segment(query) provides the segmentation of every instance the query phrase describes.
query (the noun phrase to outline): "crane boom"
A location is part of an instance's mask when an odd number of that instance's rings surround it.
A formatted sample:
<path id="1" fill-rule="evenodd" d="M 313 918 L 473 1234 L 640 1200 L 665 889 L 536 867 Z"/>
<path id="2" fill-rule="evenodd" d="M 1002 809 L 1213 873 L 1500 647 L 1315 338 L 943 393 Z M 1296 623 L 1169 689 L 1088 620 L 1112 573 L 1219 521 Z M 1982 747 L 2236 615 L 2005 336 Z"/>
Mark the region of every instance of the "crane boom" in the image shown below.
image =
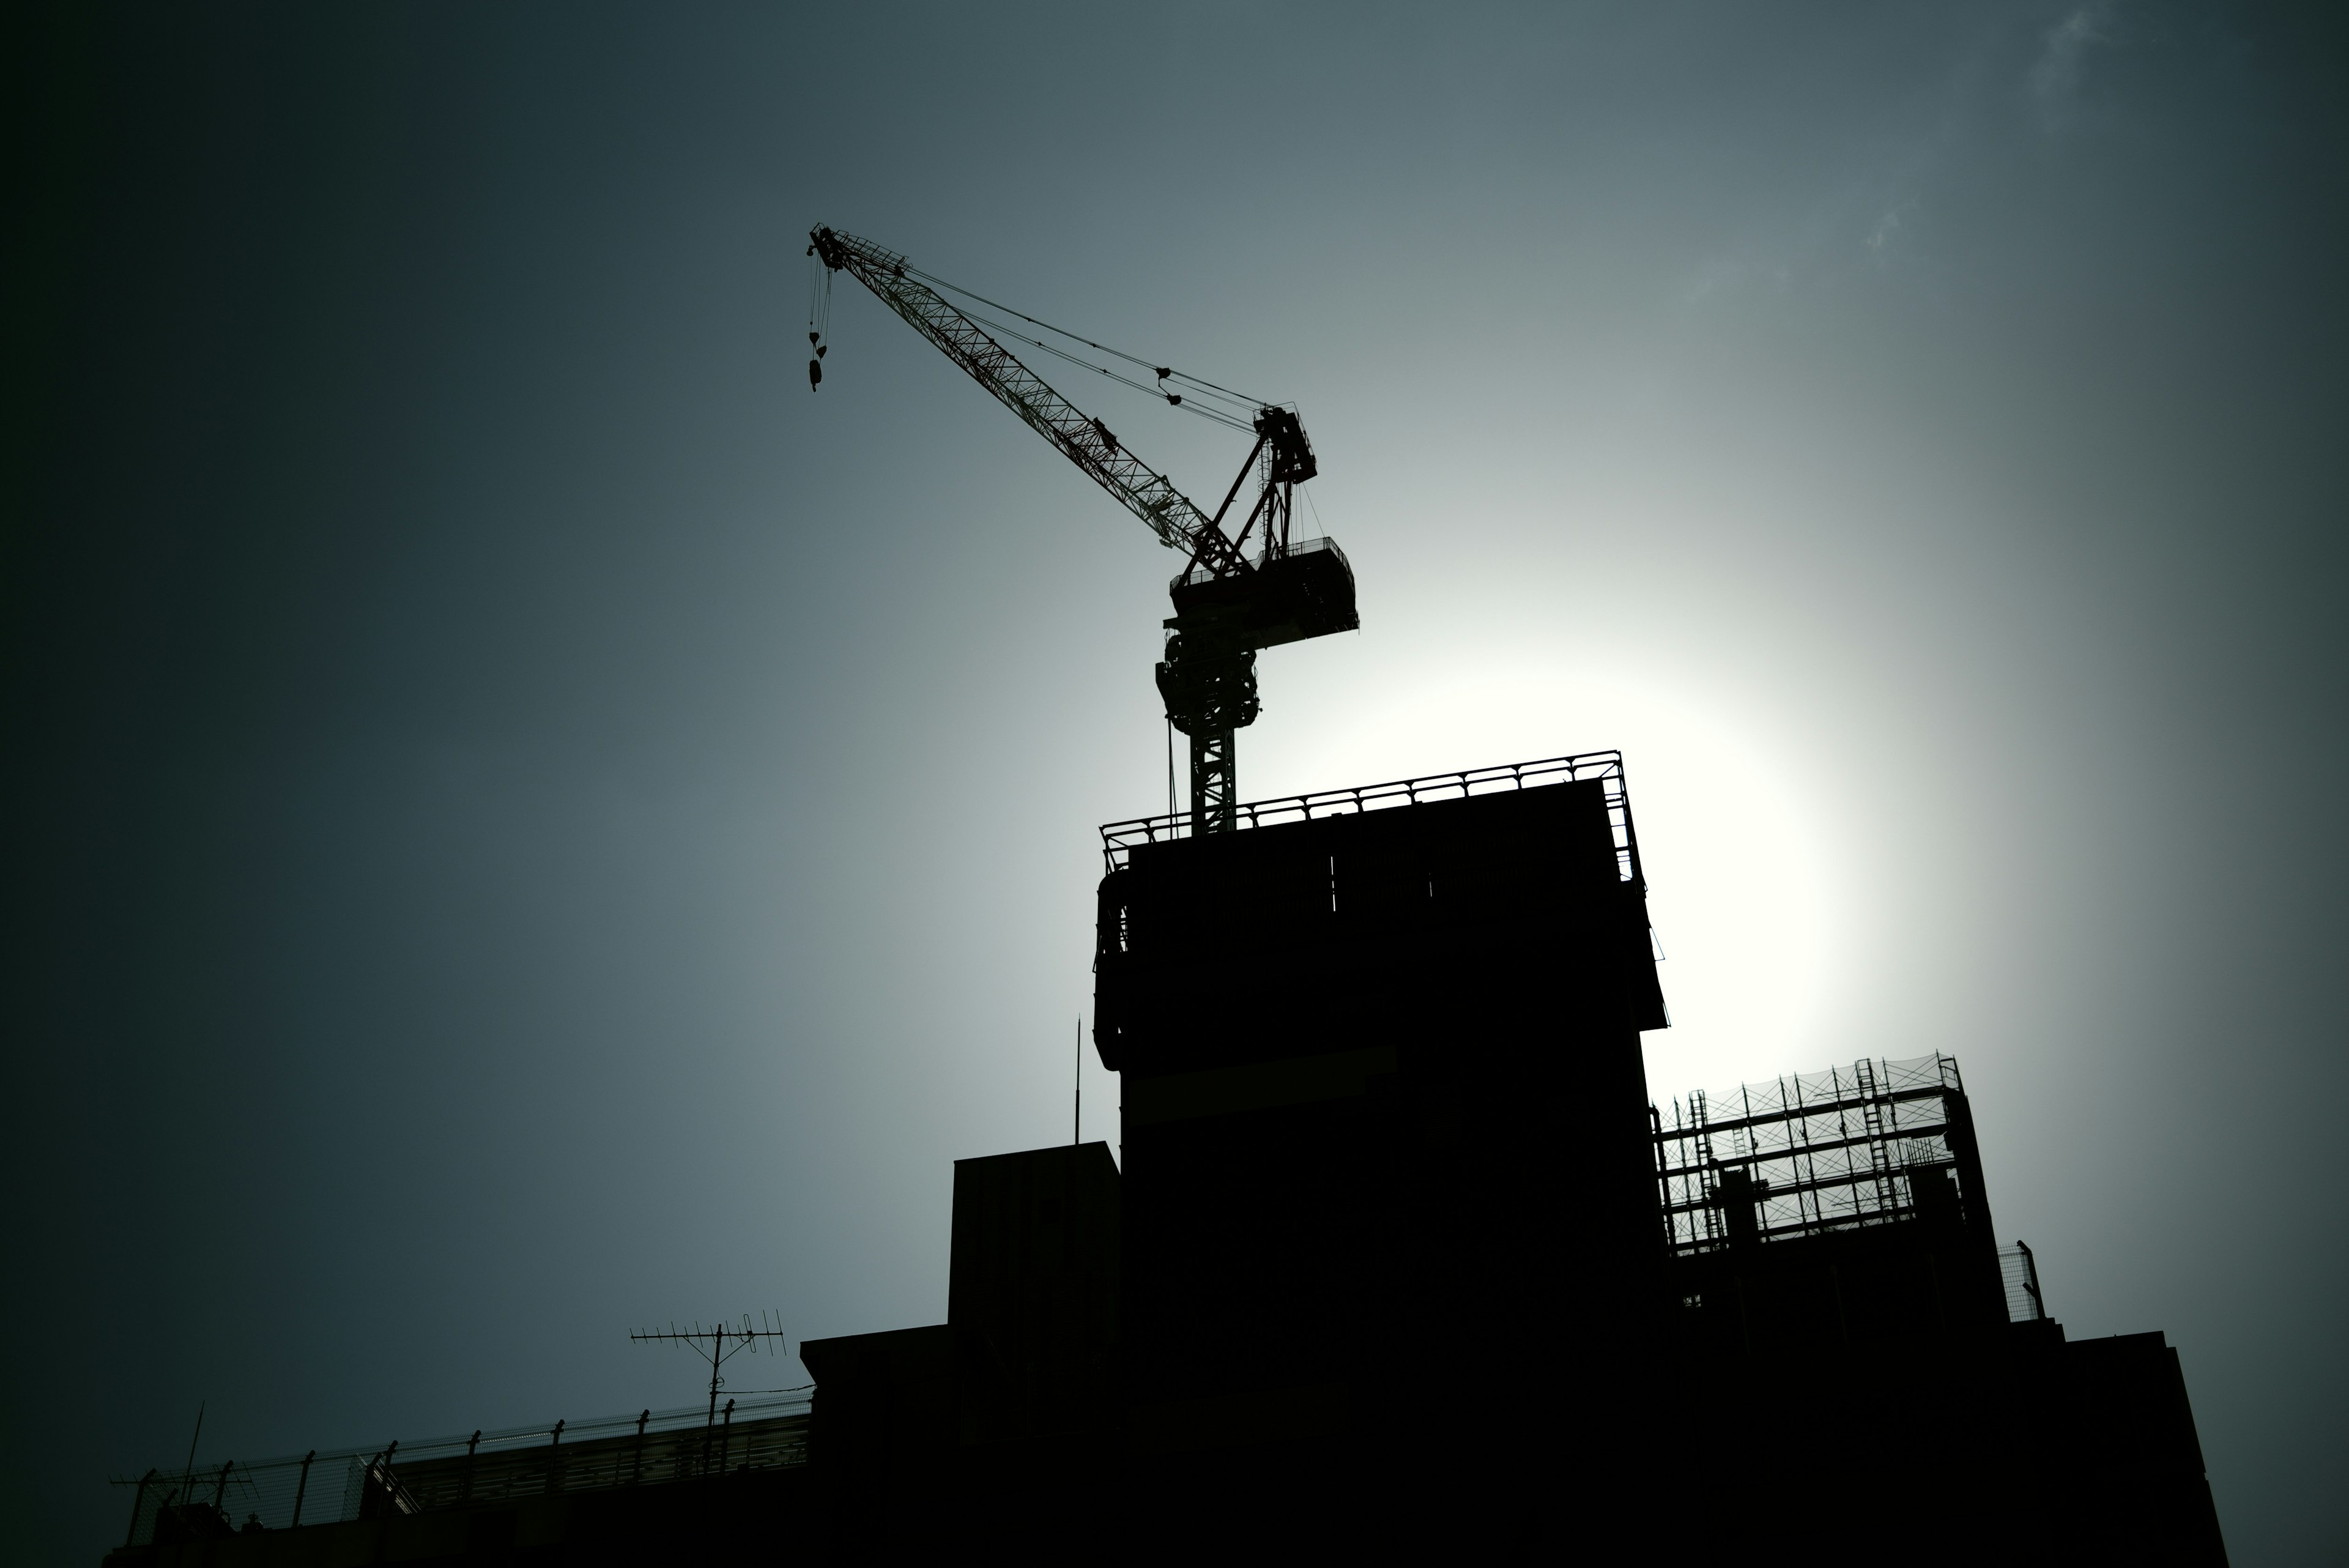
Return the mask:
<path id="1" fill-rule="evenodd" d="M 1291 544 L 1294 486 L 1314 477 L 1319 468 L 1297 415 L 1289 409 L 1265 405 L 1254 413 L 1255 444 L 1216 515 L 1210 517 L 1121 443 L 1100 419 L 1085 415 L 1019 360 L 978 323 L 922 280 L 899 253 L 824 226 L 811 231 L 809 250 L 830 272 L 848 272 L 1146 524 L 1163 544 L 1191 557 L 1169 587 L 1174 609 L 1156 680 L 1170 723 L 1191 739 L 1191 829 L 1195 835 L 1229 831 L 1237 826 L 1236 732 L 1258 717 L 1254 655 L 1260 649 L 1357 628 L 1352 573 L 1344 555 L 1328 538 Z M 1235 535 L 1226 535 L 1222 524 L 1250 472 L 1259 473 L 1261 493 Z M 1257 556 L 1251 561 L 1244 546 L 1261 521 Z M 811 360 L 811 385 L 820 379 L 820 365 Z"/>
<path id="2" fill-rule="evenodd" d="M 811 235 L 812 248 L 828 268 L 849 273 L 1141 520 L 1166 546 L 1183 551 L 1217 577 L 1246 576 L 1252 567 L 1217 524 L 1117 441 L 1102 421 L 1079 410 L 947 298 L 906 272 L 904 255 L 854 236 L 821 227 Z"/>

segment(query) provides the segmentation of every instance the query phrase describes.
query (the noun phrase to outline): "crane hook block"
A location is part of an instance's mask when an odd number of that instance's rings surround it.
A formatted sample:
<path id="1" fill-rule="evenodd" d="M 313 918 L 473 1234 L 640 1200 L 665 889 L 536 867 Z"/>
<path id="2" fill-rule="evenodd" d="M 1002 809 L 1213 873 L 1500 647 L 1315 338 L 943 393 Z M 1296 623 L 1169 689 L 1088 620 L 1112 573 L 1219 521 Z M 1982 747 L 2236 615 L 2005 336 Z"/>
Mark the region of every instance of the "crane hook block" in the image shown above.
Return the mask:
<path id="1" fill-rule="evenodd" d="M 820 342 L 820 334 L 812 330 L 807 335 L 812 345 L 814 345 Z"/>
<path id="2" fill-rule="evenodd" d="M 809 379 L 812 388 L 819 384 L 822 379 L 822 368 L 820 360 L 812 358 L 808 364 Z"/>

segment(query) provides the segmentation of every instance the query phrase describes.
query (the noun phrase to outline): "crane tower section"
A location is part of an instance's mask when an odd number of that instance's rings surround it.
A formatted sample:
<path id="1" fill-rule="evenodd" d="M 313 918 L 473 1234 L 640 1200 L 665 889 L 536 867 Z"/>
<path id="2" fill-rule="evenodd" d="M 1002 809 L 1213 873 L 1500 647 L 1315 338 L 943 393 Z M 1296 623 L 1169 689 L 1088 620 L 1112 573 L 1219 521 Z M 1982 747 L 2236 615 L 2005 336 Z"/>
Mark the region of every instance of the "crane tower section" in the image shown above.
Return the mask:
<path id="1" fill-rule="evenodd" d="M 1121 442 L 1106 424 L 1062 397 L 935 285 L 952 287 L 909 266 L 905 256 L 857 237 L 820 226 L 810 234 L 810 251 L 830 273 L 846 271 L 1143 522 L 1164 546 L 1184 553 L 1188 564 L 1169 584 L 1173 609 L 1155 680 L 1170 722 L 1190 741 L 1191 832 L 1198 836 L 1231 830 L 1237 799 L 1235 735 L 1259 716 L 1255 659 L 1258 649 L 1359 628 L 1351 565 L 1331 539 L 1292 537 L 1294 490 L 1319 472 L 1310 443 L 1293 409 L 1262 404 L 1251 415 L 1255 443 L 1217 510 L 1210 516 Z M 1233 533 L 1225 522 L 1250 478 L 1257 480 L 1257 499 Z"/>

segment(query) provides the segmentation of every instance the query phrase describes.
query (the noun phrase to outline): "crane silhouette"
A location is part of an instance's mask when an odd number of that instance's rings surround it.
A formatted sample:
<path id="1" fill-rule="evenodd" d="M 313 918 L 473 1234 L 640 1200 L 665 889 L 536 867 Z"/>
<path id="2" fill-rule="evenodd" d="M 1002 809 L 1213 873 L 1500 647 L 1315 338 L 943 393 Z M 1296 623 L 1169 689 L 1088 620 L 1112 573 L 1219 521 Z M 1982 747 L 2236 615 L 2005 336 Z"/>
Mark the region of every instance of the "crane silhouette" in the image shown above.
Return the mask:
<path id="1" fill-rule="evenodd" d="M 1169 585 L 1174 608 L 1155 680 L 1170 722 L 1190 739 L 1191 832 L 1201 835 L 1230 831 L 1237 824 L 1236 731 L 1255 722 L 1260 711 L 1255 666 L 1258 649 L 1359 628 L 1351 565 L 1332 540 L 1292 538 L 1295 488 L 1317 476 L 1318 462 L 1295 410 L 1242 398 L 1226 389 L 1064 333 L 1061 335 L 1155 372 L 1155 387 L 1099 366 L 1086 366 L 1161 397 L 1255 436 L 1255 443 L 1217 510 L 1210 516 L 1123 443 L 1101 418 L 1086 415 L 1012 354 L 986 326 L 939 291 L 947 289 L 1055 333 L 1056 329 L 911 267 L 903 254 L 825 226 L 811 232 L 809 251 L 826 270 L 854 276 L 1143 522 L 1164 546 L 1182 552 L 1189 562 Z M 1232 535 L 1224 524 L 1250 475 L 1258 478 L 1257 498 Z M 812 329 L 811 384 L 821 381 L 822 333 Z M 1070 358 L 1043 341 L 1021 337 L 1035 348 Z"/>

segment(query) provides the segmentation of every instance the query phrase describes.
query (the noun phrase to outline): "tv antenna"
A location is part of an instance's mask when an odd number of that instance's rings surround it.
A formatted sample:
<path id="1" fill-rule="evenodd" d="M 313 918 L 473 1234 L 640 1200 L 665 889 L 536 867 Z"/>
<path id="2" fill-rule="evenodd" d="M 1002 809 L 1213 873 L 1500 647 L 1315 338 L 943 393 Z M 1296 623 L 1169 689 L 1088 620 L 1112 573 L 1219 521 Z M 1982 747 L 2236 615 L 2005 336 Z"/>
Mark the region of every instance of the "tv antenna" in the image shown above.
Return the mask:
<path id="1" fill-rule="evenodd" d="M 668 1343 L 688 1346 L 709 1362 L 710 1369 L 709 1427 L 716 1427 L 719 1391 L 724 1386 L 721 1369 L 728 1360 L 746 1350 L 754 1351 L 763 1345 L 773 1354 L 776 1344 L 787 1345 L 777 1312 L 772 1318 L 763 1310 L 760 1316 L 761 1326 L 753 1327 L 747 1313 L 739 1329 L 721 1322 L 706 1329 L 697 1322 L 691 1329 L 680 1331 L 673 1322 L 668 1331 L 632 1331 L 631 1341 Z"/>

